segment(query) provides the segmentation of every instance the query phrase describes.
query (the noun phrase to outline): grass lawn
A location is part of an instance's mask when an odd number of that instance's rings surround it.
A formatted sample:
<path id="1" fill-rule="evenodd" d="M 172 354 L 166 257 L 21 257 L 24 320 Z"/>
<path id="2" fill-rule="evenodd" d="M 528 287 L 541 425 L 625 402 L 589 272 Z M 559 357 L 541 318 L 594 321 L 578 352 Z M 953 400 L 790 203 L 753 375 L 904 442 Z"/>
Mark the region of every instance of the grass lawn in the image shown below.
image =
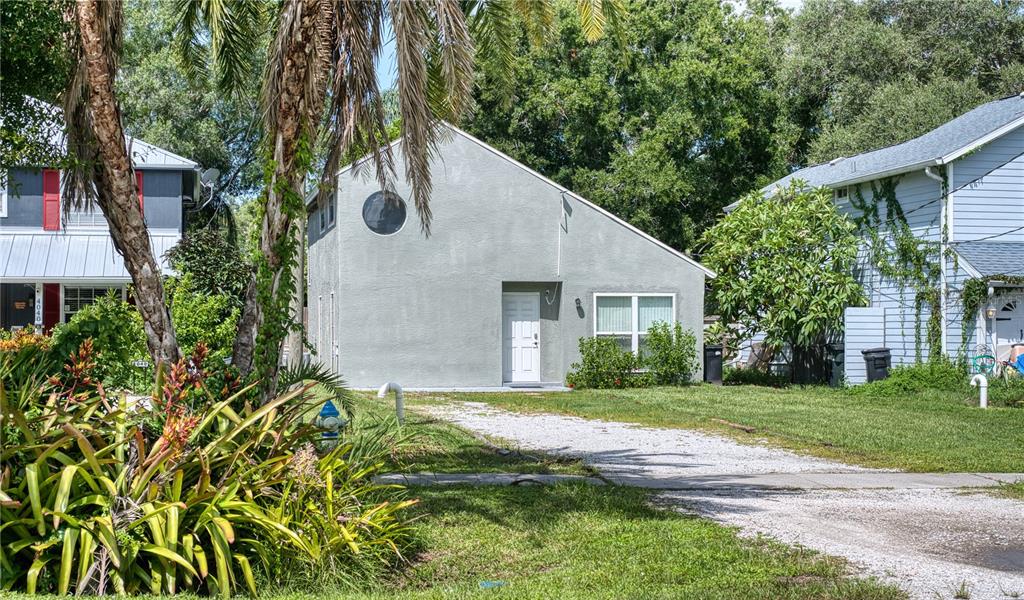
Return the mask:
<path id="1" fill-rule="evenodd" d="M 579 484 L 544 487 L 422 488 L 409 490 L 420 499 L 419 553 L 410 557 L 411 565 L 368 589 L 286 593 L 269 587 L 262 590 L 264 600 L 320 600 L 512 598 L 588 599 L 592 598 L 813 599 L 887 599 L 906 598 L 900 590 L 874 582 L 847 577 L 842 561 L 763 540 L 739 539 L 732 530 L 709 521 L 650 507 L 647 492 L 631 488 L 596 487 Z M 28 600 L 30 596 L 11 596 L 20 600 Z"/>
<path id="2" fill-rule="evenodd" d="M 426 598 L 506 597 L 525 598 L 903 598 L 902 592 L 879 584 L 845 577 L 843 562 L 765 541 L 739 539 L 732 530 L 708 521 L 650 507 L 647 491 L 628 488 L 565 485 L 550 487 L 433 488 L 412 490 L 423 499 L 422 551 L 412 566 L 390 584 L 403 593 L 398 597 Z M 505 582 L 499 588 L 481 589 L 481 582 Z"/>
<path id="3" fill-rule="evenodd" d="M 578 460 L 547 455 L 531 451 L 519 453 L 518 448 L 506 441 L 495 439 L 487 440 L 494 445 L 513 453 L 499 453 L 498 448 L 488 446 L 480 439 L 463 429 L 407 408 L 405 424 L 395 435 L 409 436 L 408 440 L 398 445 L 387 471 L 408 473 L 425 472 L 465 473 L 502 472 L 532 473 L 589 474 L 589 470 Z M 386 424 L 394 426 L 394 399 L 380 400 L 370 393 L 356 393 L 355 398 L 355 426 L 357 430 Z"/>
<path id="4" fill-rule="evenodd" d="M 761 440 L 806 453 L 868 466 L 896 468 L 920 472 L 1024 472 L 1024 410 L 1017 408 L 990 408 L 983 411 L 961 399 L 920 394 L 897 399 L 865 397 L 840 389 L 814 387 L 778 389 L 752 386 L 720 386 L 701 385 L 684 388 L 660 388 L 629 390 L 582 390 L 566 393 L 497 393 L 463 394 L 412 398 L 411 402 L 468 401 L 484 402 L 516 411 L 552 412 L 661 427 L 696 428 L 721 432 L 741 440 Z M 716 420 L 755 428 L 755 433 L 747 433 Z"/>

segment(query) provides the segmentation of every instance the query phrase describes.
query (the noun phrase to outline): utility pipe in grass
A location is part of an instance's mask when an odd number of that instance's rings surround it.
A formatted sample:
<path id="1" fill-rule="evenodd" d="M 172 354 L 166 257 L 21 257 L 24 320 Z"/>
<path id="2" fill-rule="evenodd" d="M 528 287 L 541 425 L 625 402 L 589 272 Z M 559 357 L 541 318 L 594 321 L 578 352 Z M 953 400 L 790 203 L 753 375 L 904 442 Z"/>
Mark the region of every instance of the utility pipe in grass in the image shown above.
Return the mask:
<path id="1" fill-rule="evenodd" d="M 396 413 L 399 424 L 404 424 L 404 404 L 402 387 L 398 383 L 392 382 L 388 382 L 379 388 L 377 396 L 380 399 L 384 399 L 389 391 L 395 391 L 395 397 Z"/>
<path id="2" fill-rule="evenodd" d="M 988 403 L 987 392 L 988 385 L 987 378 L 982 374 L 975 374 L 970 383 L 972 387 L 978 387 L 980 392 L 980 408 L 984 409 L 987 408 Z"/>

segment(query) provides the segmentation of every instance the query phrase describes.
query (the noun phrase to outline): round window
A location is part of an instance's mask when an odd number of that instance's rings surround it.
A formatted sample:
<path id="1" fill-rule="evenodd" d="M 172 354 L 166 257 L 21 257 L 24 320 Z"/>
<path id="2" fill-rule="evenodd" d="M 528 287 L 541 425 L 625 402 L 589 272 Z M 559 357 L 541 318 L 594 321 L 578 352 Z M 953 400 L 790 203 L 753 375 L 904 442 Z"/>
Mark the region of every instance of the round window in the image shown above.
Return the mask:
<path id="1" fill-rule="evenodd" d="M 368 228 L 375 233 L 382 235 L 391 235 L 401 230 L 405 223 L 407 214 L 405 202 L 398 195 L 388 192 L 376 192 L 368 197 L 365 201 L 362 210 L 363 219 Z"/>

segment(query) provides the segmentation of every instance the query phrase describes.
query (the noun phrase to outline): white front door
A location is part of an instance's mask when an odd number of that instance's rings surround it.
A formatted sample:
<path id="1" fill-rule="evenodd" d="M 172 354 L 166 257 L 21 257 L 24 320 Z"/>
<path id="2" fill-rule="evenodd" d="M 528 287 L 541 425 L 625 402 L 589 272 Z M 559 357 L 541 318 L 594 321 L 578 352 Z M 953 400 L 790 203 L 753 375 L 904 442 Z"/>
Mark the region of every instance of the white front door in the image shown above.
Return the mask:
<path id="1" fill-rule="evenodd" d="M 503 381 L 512 383 L 540 381 L 540 346 L 539 333 L 540 299 L 539 293 L 527 292 L 507 292 L 502 295 L 503 332 Z"/>

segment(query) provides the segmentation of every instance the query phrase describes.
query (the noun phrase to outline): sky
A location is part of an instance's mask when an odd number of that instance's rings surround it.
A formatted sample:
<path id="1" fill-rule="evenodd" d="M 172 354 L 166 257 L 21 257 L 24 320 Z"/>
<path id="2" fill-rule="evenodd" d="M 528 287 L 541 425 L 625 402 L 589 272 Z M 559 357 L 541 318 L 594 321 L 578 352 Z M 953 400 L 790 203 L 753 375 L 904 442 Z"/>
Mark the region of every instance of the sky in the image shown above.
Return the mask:
<path id="1" fill-rule="evenodd" d="M 378 59 L 377 68 L 377 74 L 378 86 L 382 91 L 390 89 L 394 87 L 396 82 L 397 74 L 395 51 L 394 35 L 391 28 L 390 20 L 385 20 L 385 26 L 384 35 L 386 42 Z M 798 12 L 802 7 L 804 0 L 778 0 L 780 5 L 784 8 L 791 9 Z"/>

